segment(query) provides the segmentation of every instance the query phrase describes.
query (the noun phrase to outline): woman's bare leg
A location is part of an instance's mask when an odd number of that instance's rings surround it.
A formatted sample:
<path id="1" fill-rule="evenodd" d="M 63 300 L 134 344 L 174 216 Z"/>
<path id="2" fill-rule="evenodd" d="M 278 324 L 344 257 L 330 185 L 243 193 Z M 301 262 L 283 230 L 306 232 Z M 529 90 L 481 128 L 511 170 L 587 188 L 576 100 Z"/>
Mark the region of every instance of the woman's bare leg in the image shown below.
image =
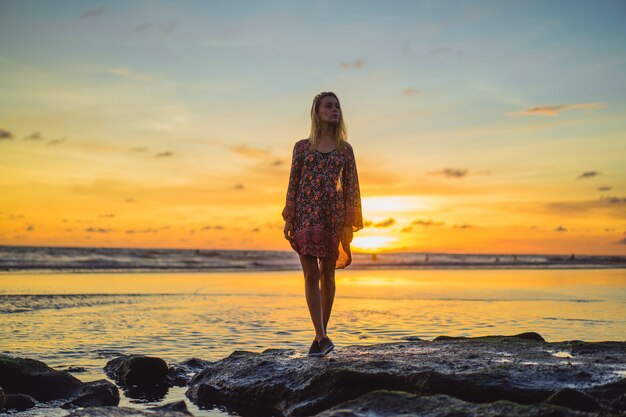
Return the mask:
<path id="1" fill-rule="evenodd" d="M 322 298 L 320 288 L 320 271 L 318 267 L 317 258 L 313 256 L 305 255 L 300 255 L 300 260 L 303 268 L 303 272 L 305 280 L 305 294 L 308 307 L 315 330 L 316 336 L 316 340 L 321 340 L 325 335 L 322 310 Z"/>
<path id="2" fill-rule="evenodd" d="M 335 268 L 336 260 L 333 258 L 320 258 L 321 291 L 322 315 L 323 319 L 324 333 L 326 334 L 328 322 L 330 317 L 335 296 Z"/>

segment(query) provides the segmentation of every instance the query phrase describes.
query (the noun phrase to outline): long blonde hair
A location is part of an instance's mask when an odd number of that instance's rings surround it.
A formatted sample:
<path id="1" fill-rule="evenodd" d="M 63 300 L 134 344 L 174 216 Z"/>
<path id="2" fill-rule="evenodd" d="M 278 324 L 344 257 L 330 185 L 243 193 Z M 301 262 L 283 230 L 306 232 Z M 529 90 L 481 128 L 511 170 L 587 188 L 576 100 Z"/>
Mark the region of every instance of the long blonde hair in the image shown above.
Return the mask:
<path id="1" fill-rule="evenodd" d="M 319 119 L 319 108 L 321 101 L 324 97 L 331 96 L 335 98 L 339 102 L 338 97 L 332 92 L 323 92 L 317 95 L 316 95 L 313 101 L 311 109 L 311 127 L 309 139 L 309 150 L 312 151 L 316 150 L 320 142 L 321 126 Z M 340 104 L 339 119 L 335 129 L 335 137 L 337 144 L 337 150 L 343 150 L 347 141 L 347 130 L 343 116 L 343 109 Z"/>

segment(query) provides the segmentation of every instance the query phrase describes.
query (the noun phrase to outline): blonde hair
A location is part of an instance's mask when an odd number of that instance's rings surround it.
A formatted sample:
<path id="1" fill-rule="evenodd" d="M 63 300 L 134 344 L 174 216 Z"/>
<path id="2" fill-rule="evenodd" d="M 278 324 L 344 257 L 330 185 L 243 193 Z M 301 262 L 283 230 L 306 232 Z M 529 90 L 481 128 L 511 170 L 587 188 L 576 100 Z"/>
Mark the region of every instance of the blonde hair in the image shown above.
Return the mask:
<path id="1" fill-rule="evenodd" d="M 321 126 L 319 119 L 319 108 L 321 101 L 324 97 L 330 96 L 335 98 L 339 102 L 338 97 L 332 92 L 322 92 L 314 97 L 311 109 L 311 127 L 309 139 L 309 150 L 312 151 L 316 150 L 320 142 Z M 343 116 L 343 110 L 340 105 L 339 119 L 335 129 L 335 137 L 337 150 L 343 150 L 347 141 L 347 130 Z"/>

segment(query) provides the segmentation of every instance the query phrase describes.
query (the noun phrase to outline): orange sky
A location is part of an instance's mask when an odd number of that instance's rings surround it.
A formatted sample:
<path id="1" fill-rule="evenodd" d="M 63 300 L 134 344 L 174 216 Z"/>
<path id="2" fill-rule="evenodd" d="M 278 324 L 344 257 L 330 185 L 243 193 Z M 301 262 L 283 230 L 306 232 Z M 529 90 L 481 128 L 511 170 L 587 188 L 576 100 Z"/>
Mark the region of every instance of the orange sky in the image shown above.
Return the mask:
<path id="1" fill-rule="evenodd" d="M 80 2 L 42 3 L 36 10 L 21 2 L 7 2 L 0 6 L 0 240 L 1 245 L 41 245 L 291 250 L 282 236 L 282 216 L 293 143 L 308 134 L 310 101 L 319 91 L 334 90 L 340 98 L 358 163 L 365 227 L 355 235 L 355 250 L 427 251 L 465 253 L 547 253 L 626 254 L 626 90 L 626 30 L 609 2 L 599 7 L 582 2 L 564 13 L 557 5 L 421 3 L 383 10 L 366 1 L 357 10 L 341 4 L 330 14 L 329 3 L 283 6 L 269 2 L 262 8 L 237 8 L 233 4 L 121 3 L 87 6 Z M 577 23 L 594 6 L 589 32 L 580 32 Z M 318 33 L 296 30 L 328 16 Z M 558 16 L 560 25 L 548 24 Z"/>

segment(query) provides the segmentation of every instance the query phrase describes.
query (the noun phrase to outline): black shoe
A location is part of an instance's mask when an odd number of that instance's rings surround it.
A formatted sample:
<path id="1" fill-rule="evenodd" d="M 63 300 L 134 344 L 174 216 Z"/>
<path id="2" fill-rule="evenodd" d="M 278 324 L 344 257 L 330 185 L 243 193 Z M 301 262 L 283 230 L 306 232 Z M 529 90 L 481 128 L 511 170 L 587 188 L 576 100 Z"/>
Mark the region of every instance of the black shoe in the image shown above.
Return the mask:
<path id="1" fill-rule="evenodd" d="M 317 340 L 314 340 L 309 350 L 308 356 L 311 357 L 319 357 L 323 356 L 322 349 L 321 351 L 320 345 Z"/>
<path id="2" fill-rule="evenodd" d="M 326 336 L 319 343 L 322 355 L 326 355 L 333 350 L 335 346 L 334 345 L 330 339 Z"/>

